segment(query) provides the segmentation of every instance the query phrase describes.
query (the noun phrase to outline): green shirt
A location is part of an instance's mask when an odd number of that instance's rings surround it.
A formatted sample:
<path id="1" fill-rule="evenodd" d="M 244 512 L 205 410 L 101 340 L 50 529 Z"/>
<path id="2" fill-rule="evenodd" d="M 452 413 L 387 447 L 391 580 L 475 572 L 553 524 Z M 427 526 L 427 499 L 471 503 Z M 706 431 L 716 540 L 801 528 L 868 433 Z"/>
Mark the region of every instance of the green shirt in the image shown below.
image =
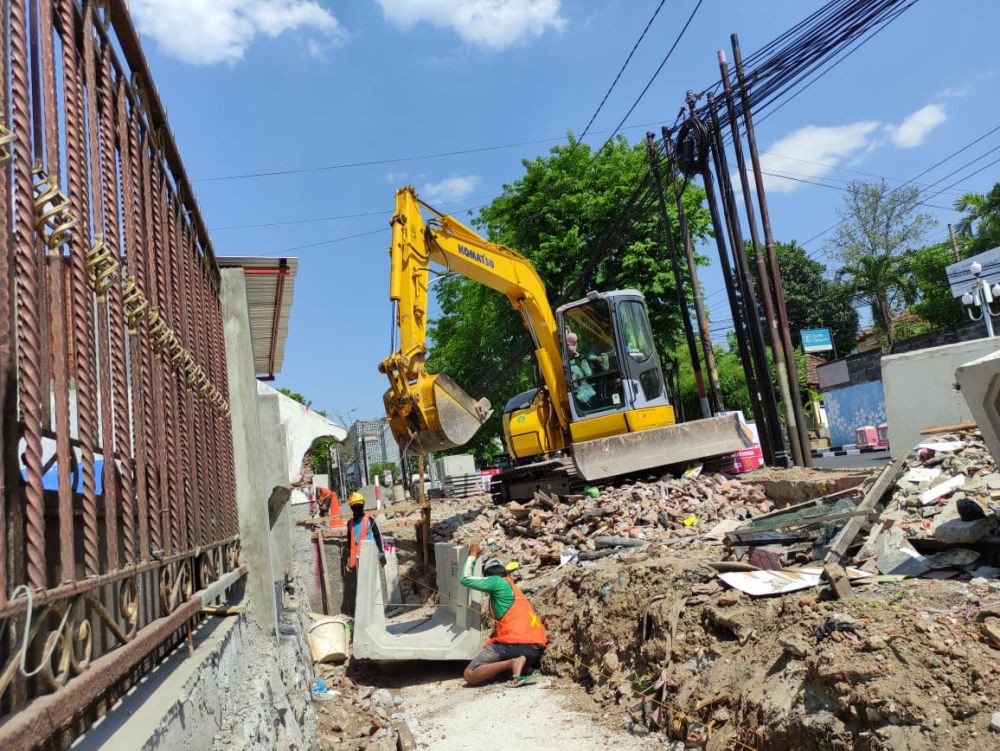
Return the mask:
<path id="1" fill-rule="evenodd" d="M 514 603 L 514 596 L 512 586 L 505 578 L 497 576 L 474 577 L 476 558 L 469 556 L 466 561 L 460 583 L 468 588 L 488 594 L 492 614 L 498 619 L 502 618 Z"/>

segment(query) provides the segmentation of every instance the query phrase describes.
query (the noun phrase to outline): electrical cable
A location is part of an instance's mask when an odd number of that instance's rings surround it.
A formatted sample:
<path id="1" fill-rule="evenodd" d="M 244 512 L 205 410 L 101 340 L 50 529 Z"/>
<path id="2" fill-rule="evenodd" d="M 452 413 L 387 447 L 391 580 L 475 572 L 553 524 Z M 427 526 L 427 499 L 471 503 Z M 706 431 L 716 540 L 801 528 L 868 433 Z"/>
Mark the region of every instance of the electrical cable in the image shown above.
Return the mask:
<path id="1" fill-rule="evenodd" d="M 660 0 L 657 6 L 642 32 L 631 49 L 609 88 L 602 99 L 586 126 L 580 134 L 579 139 L 584 138 L 589 131 L 591 126 L 598 115 L 626 69 L 634 54 L 646 35 L 666 1 L 667 0 Z"/>

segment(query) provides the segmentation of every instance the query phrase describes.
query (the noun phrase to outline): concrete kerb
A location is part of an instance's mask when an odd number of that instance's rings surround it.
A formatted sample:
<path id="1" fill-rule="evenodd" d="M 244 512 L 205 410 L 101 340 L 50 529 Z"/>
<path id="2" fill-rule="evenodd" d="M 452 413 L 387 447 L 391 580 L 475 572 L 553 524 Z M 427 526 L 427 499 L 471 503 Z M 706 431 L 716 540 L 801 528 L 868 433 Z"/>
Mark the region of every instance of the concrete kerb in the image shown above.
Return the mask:
<path id="1" fill-rule="evenodd" d="M 362 546 L 358 572 L 357 592 L 352 653 L 357 659 L 389 660 L 470 660 L 481 648 L 479 594 L 460 585 L 461 572 L 467 555 L 467 547 L 444 543 L 435 544 L 436 573 L 441 599 L 432 617 L 390 625 L 386 623 L 384 598 L 380 578 L 377 550 L 373 541 L 365 541 Z"/>

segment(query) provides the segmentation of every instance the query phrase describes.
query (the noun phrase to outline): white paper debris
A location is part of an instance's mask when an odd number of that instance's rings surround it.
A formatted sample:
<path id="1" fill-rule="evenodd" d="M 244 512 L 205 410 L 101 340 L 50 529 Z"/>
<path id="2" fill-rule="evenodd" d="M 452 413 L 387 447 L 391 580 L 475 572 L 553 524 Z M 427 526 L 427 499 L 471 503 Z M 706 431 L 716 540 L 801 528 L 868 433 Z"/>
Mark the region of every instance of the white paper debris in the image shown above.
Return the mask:
<path id="1" fill-rule="evenodd" d="M 957 440 L 959 441 L 946 441 L 922 443 L 917 446 L 918 449 L 929 449 L 938 452 L 954 452 L 963 447 L 964 445 L 963 441 Z"/>

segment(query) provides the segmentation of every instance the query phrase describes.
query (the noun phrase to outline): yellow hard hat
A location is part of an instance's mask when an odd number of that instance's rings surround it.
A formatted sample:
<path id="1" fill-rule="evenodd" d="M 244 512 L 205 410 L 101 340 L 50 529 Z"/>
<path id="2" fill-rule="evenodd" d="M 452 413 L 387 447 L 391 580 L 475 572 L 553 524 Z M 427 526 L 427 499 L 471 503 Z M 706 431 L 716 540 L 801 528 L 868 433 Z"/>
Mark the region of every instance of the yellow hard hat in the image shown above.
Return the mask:
<path id="1" fill-rule="evenodd" d="M 365 496 L 361 493 L 356 491 L 351 494 L 348 501 L 349 505 L 364 505 L 365 501 Z"/>

